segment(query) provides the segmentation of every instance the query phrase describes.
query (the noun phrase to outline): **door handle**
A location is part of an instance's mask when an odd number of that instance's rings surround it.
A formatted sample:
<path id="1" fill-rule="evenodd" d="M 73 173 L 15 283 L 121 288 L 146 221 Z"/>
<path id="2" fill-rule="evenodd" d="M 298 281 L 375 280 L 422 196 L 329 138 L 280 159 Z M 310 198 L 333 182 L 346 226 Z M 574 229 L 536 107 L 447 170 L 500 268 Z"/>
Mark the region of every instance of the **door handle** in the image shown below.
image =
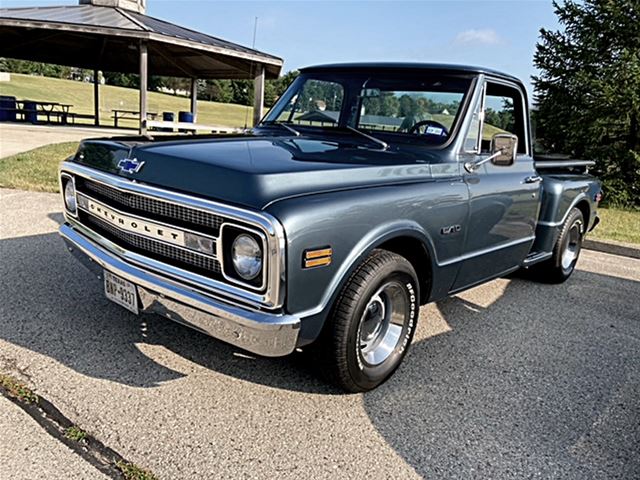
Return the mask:
<path id="1" fill-rule="evenodd" d="M 524 179 L 524 183 L 529 183 L 527 184 L 533 183 L 537 183 L 542 181 L 542 177 L 538 175 L 534 175 L 532 176 L 527 177 Z"/>

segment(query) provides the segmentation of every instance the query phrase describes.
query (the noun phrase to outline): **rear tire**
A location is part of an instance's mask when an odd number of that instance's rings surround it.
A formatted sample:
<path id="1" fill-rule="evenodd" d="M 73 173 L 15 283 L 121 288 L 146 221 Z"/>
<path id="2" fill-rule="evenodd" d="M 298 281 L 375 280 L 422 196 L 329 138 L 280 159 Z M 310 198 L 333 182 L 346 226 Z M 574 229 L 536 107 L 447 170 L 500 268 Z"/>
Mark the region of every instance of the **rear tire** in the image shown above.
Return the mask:
<path id="1" fill-rule="evenodd" d="M 553 249 L 553 256 L 548 260 L 532 267 L 532 271 L 536 280 L 547 283 L 561 283 L 565 281 L 570 277 L 574 270 L 579 257 L 585 232 L 586 230 L 582 212 L 577 208 L 573 208 L 570 212 L 561 229 Z"/>
<path id="2" fill-rule="evenodd" d="M 363 392 L 373 389 L 388 379 L 400 365 L 412 340 L 419 312 L 419 283 L 414 269 L 409 261 L 397 254 L 383 250 L 374 250 L 350 277 L 339 296 L 316 347 L 320 355 L 322 372 L 333 383 L 350 392 Z"/>

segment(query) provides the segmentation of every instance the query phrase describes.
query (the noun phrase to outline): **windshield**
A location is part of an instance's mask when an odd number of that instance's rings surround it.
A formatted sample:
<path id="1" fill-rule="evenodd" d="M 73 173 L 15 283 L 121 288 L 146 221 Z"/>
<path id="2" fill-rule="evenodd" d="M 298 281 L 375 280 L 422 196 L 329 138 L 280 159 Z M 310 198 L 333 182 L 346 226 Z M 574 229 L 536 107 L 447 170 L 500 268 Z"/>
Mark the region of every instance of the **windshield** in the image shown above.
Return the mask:
<path id="1" fill-rule="evenodd" d="M 282 123 L 293 126 L 296 130 L 317 128 L 355 129 L 368 132 L 378 138 L 384 137 L 384 141 L 420 143 L 427 145 L 439 145 L 445 143 L 453 131 L 463 103 L 472 81 L 467 77 L 436 75 L 432 73 L 391 73 L 382 71 L 363 74 L 344 73 L 340 72 L 301 74 L 266 116 L 264 124 Z"/>

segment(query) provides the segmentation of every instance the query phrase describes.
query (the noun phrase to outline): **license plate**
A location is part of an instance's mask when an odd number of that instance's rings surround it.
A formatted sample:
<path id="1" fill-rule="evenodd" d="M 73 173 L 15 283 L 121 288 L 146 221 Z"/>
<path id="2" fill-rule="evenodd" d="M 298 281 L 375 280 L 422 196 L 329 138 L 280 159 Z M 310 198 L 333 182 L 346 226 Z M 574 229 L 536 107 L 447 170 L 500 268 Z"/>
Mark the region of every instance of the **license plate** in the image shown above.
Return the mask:
<path id="1" fill-rule="evenodd" d="M 112 301 L 122 306 L 132 312 L 138 315 L 137 292 L 134 284 L 115 275 L 105 270 L 104 273 L 104 284 L 106 297 Z"/>

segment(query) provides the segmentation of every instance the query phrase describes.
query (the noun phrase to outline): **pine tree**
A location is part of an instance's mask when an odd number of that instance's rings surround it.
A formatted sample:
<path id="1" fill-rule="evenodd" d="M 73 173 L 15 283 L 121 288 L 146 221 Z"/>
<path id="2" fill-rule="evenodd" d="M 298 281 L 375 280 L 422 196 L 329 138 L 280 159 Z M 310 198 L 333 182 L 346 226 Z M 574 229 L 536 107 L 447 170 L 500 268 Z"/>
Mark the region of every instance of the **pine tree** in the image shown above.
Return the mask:
<path id="1" fill-rule="evenodd" d="M 595 172 L 604 180 L 605 196 L 612 204 L 640 206 L 640 0 L 567 0 L 561 4 L 554 0 L 555 12 L 563 29 L 557 32 L 542 29 L 533 62 L 541 74 L 532 78 L 535 90 L 537 134 L 541 147 L 552 151 L 571 154 L 576 157 L 596 160 Z"/>

